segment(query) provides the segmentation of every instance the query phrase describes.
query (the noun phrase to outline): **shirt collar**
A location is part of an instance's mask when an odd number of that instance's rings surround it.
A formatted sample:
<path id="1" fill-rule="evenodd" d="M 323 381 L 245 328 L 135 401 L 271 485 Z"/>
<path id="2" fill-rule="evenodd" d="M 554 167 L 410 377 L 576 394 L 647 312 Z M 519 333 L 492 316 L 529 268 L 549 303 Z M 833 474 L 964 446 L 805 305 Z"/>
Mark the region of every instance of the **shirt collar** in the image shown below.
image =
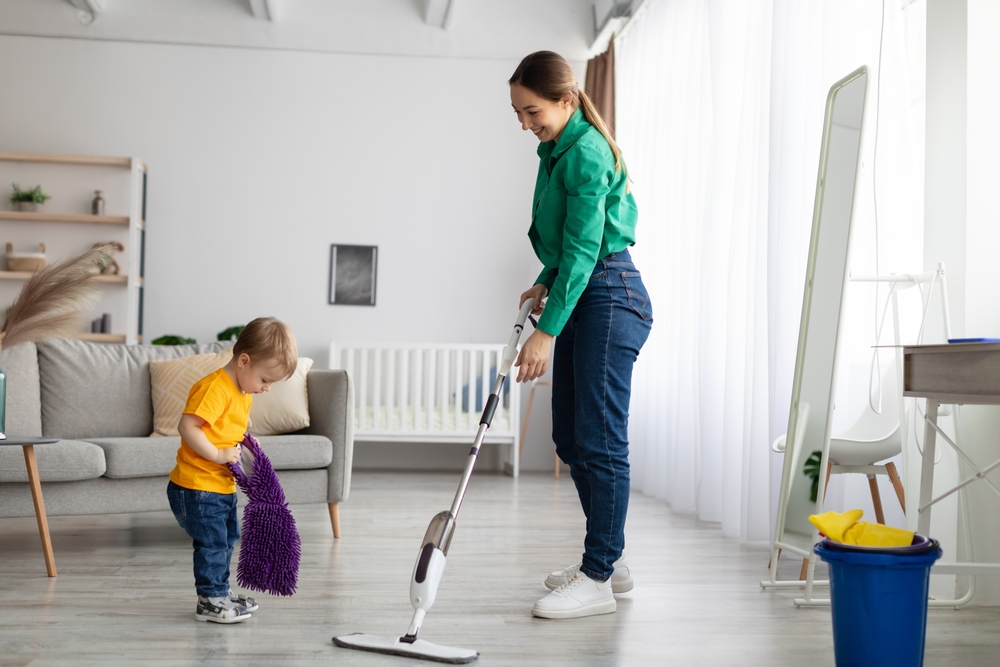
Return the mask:
<path id="1" fill-rule="evenodd" d="M 556 159 L 572 146 L 579 137 L 591 126 L 584 116 L 581 109 L 577 108 L 570 117 L 560 136 L 558 141 L 540 142 L 536 152 L 540 158 L 550 157 Z"/>

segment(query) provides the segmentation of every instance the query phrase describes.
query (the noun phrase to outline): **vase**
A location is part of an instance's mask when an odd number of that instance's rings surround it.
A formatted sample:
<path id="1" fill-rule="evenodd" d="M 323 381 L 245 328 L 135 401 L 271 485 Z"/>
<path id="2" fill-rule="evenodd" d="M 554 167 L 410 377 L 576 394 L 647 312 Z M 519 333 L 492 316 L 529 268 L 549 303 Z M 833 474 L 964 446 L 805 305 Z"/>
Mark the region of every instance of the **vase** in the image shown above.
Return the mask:
<path id="1" fill-rule="evenodd" d="M 41 205 L 35 202 L 18 201 L 20 202 L 16 202 L 16 210 L 23 212 L 37 212 Z"/>
<path id="2" fill-rule="evenodd" d="M 91 214 L 96 215 L 104 215 L 104 211 L 105 201 L 102 195 L 102 190 L 95 190 L 95 196 L 92 201 Z"/>

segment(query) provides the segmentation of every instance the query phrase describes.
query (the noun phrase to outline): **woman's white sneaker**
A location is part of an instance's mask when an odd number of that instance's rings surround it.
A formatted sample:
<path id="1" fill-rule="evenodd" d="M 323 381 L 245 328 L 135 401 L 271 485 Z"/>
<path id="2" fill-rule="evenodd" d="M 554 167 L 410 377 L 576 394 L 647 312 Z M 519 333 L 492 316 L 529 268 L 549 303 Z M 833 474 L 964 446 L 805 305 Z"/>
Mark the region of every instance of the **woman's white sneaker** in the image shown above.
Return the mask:
<path id="1" fill-rule="evenodd" d="M 614 563 L 614 570 L 610 580 L 612 592 L 617 595 L 633 590 L 634 584 L 626 560 L 623 556 Z M 582 562 L 563 570 L 551 573 L 545 578 L 544 585 L 550 590 L 554 590 L 568 582 L 581 568 Z"/>
<path id="2" fill-rule="evenodd" d="M 616 602 L 613 596 L 610 580 L 603 582 L 595 581 L 578 571 L 566 583 L 535 603 L 531 611 L 533 616 L 545 618 L 558 619 L 577 618 L 616 612 Z"/>

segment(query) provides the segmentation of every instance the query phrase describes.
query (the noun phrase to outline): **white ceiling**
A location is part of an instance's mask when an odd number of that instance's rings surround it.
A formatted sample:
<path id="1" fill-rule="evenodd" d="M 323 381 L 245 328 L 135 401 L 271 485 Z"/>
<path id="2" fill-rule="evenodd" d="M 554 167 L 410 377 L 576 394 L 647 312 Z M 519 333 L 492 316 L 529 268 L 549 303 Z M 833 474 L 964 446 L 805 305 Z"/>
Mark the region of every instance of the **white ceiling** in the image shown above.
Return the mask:
<path id="1" fill-rule="evenodd" d="M 0 35 L 24 35 L 44 37 L 299 50 L 326 52 L 513 60 L 539 48 L 557 51 L 572 61 L 584 60 L 594 36 L 592 0 L 450 0 L 450 4 L 441 0 L 89 0 L 99 10 L 88 24 L 79 7 L 89 2 L 58 0 L 3 0 L 0 4 Z M 441 28 L 443 6 L 447 7 L 447 28 Z"/>

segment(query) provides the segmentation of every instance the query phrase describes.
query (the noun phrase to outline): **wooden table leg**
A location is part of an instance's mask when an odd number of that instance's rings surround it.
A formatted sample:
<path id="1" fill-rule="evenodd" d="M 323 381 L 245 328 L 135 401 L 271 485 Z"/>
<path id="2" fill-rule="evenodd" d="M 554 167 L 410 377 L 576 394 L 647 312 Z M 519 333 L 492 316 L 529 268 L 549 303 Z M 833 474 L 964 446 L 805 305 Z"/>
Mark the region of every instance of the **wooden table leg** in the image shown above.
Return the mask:
<path id="1" fill-rule="evenodd" d="M 56 568 L 47 519 L 33 446 L 24 444 L 23 449 L 33 500 L 35 513 L 42 545 L 48 576 L 53 577 L 57 576 Z"/>

